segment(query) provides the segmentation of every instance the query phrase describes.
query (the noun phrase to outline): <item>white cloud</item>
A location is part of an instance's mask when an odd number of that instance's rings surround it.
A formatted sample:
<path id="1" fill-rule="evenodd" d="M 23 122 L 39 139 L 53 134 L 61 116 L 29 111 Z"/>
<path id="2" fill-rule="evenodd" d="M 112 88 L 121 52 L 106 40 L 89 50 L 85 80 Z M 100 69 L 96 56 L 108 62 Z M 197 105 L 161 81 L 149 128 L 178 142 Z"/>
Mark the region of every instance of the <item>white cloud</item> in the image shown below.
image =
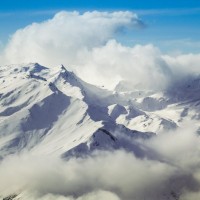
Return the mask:
<path id="1" fill-rule="evenodd" d="M 133 85 L 148 89 L 162 89 L 166 87 L 176 79 L 183 79 L 189 75 L 200 74 L 199 62 L 200 64 L 200 54 L 163 55 L 161 51 L 151 44 L 145 45 L 136 45 L 132 47 L 125 46 L 116 41 L 115 37 L 118 32 L 136 27 L 141 27 L 143 24 L 136 14 L 129 12 L 124 12 L 120 11 L 116 12 L 86 12 L 82 14 L 77 12 L 65 12 L 63 11 L 56 14 L 52 19 L 39 23 L 34 23 L 22 29 L 16 31 L 4 49 L 0 56 L 1 64 L 22 63 L 37 62 L 47 66 L 53 67 L 61 63 L 67 66 L 74 71 L 82 78 L 88 82 L 110 88 L 114 87 L 120 79 L 131 81 Z"/>
<path id="2" fill-rule="evenodd" d="M 96 12 L 98 11 L 90 12 L 86 12 L 82 14 L 75 12 L 64 12 L 64 11 L 56 14 L 53 19 L 39 23 L 34 23 L 24 28 L 17 31 L 12 37 L 5 50 L 4 56 L 7 62 L 17 63 L 24 62 L 39 62 L 53 66 L 59 63 L 77 64 L 81 63 L 80 59 L 76 62 L 80 53 L 85 50 L 91 49 L 93 47 L 98 46 L 103 44 L 118 31 L 126 27 L 138 26 L 140 22 L 136 15 L 130 12 Z"/>
<path id="3" fill-rule="evenodd" d="M 100 12 L 94 11 L 81 14 L 77 12 L 61 12 L 56 14 L 54 18 L 42 23 L 35 23 L 17 31 L 11 38 L 4 51 L 1 57 L 5 64 L 13 63 L 36 62 L 49 66 L 54 66 L 62 63 L 70 67 L 78 73 L 84 79 L 95 84 L 105 84 L 106 86 L 115 84 L 120 79 L 132 79 L 131 70 L 136 77 L 140 77 L 151 72 L 152 72 L 152 76 L 149 78 L 145 75 L 145 85 L 150 83 L 149 79 L 157 80 L 153 77 L 157 76 L 159 80 L 164 78 L 159 66 L 159 62 L 163 62 L 156 54 L 156 53 L 160 54 L 159 50 L 151 45 L 143 46 L 137 46 L 132 48 L 126 47 L 110 39 L 116 37 L 114 35 L 125 28 L 141 27 L 142 23 L 137 16 L 137 15 L 131 12 Z M 134 78 L 134 83 L 138 83 L 138 78 Z M 147 73 L 143 70 L 146 65 Z M 154 63 L 157 70 L 154 72 Z M 150 85 L 154 85 L 153 81 Z"/>
<path id="4" fill-rule="evenodd" d="M 110 80 L 109 86 L 113 83 L 117 83 L 120 79 L 131 81 L 135 85 L 139 85 L 143 88 L 156 89 L 165 87 L 169 80 L 171 75 L 170 70 L 161 56 L 161 53 L 158 48 L 157 48 L 152 45 L 144 45 L 146 46 L 137 45 L 133 47 L 127 47 L 122 45 L 118 43 L 114 40 L 110 40 L 106 45 L 102 47 L 98 47 L 94 48 L 92 52 L 89 53 L 88 58 L 84 66 L 85 72 L 86 73 L 82 72 L 82 76 L 87 76 L 88 71 L 94 74 L 94 80 L 90 81 L 100 84 L 100 81 L 107 82 Z M 98 73 L 98 78 L 96 79 Z"/>
<path id="5" fill-rule="evenodd" d="M 21 190 L 29 195 L 28 199 L 51 199 L 50 196 L 58 198 L 65 197 L 71 199 L 81 200 L 90 199 L 110 199 L 117 200 L 121 199 L 126 200 L 145 198 L 148 194 L 149 199 L 155 200 L 154 198 L 164 188 L 159 186 L 166 181 L 174 172 L 174 168 L 163 163 L 147 160 L 141 160 L 129 153 L 122 151 L 117 151 L 115 152 L 101 152 L 85 159 L 72 159 L 66 162 L 56 159 L 44 157 L 36 157 L 29 154 L 16 157 L 11 157 L 4 160 L 0 167 L 0 173 L 1 177 L 0 182 L 0 194 L 7 195 L 14 193 L 20 193 Z"/>
<path id="6" fill-rule="evenodd" d="M 166 162 L 172 163 L 179 168 L 183 170 L 189 171 L 193 169 L 199 165 L 200 163 L 199 157 L 200 155 L 200 147 L 199 149 L 200 140 L 199 136 L 196 134 L 194 134 L 197 129 L 198 128 L 194 126 L 194 124 L 187 122 L 189 123 L 185 123 L 181 129 L 173 130 L 173 131 L 162 134 L 148 141 L 147 141 L 146 145 L 152 149 L 156 152 L 157 152 L 158 157 L 165 161 Z"/>
<path id="7" fill-rule="evenodd" d="M 189 75 L 199 75 L 200 73 L 200 69 L 199 65 L 200 61 L 200 54 L 194 54 L 190 53 L 192 54 L 182 54 L 175 56 L 171 56 L 167 55 L 163 56 L 164 59 L 168 65 L 169 65 L 176 75 L 180 75 L 184 76 Z"/>
<path id="8" fill-rule="evenodd" d="M 60 200 L 98 200 L 102 199 L 109 200 L 139 200 L 143 199 L 154 200 L 160 200 L 164 197 L 170 199 L 173 192 L 183 200 L 188 200 L 200 195 L 198 189 L 200 182 L 199 158 L 200 154 L 200 140 L 199 136 L 194 134 L 191 129 L 191 124 L 187 124 L 184 128 L 170 133 L 164 133 L 149 140 L 140 141 L 146 151 L 146 155 L 151 155 L 151 159 L 143 158 L 137 158 L 131 153 L 120 150 L 112 152 L 97 152 L 89 157 L 83 158 L 72 158 L 64 162 L 58 158 L 44 156 L 35 156 L 28 153 L 8 157 L 1 162 L 0 167 L 0 194 L 5 196 L 14 193 L 20 194 L 21 199 L 40 200 L 49 200 L 53 199 Z"/>

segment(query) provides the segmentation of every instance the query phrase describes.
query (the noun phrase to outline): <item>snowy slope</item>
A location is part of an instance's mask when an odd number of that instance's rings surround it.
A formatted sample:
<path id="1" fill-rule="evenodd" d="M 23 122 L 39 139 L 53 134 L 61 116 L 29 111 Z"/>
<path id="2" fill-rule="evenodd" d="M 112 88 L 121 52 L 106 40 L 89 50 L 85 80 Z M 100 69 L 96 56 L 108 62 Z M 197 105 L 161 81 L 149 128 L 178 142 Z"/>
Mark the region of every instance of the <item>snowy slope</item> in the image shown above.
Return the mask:
<path id="1" fill-rule="evenodd" d="M 30 151 L 34 154 L 49 154 L 64 157 L 70 155 L 78 155 L 90 152 L 97 149 L 117 149 L 121 148 L 130 150 L 138 154 L 140 148 L 129 138 L 148 137 L 153 134 L 158 134 L 165 130 L 170 130 L 180 126 L 183 121 L 189 119 L 193 119 L 195 124 L 198 121 L 199 115 L 197 111 L 199 107 L 199 100 L 197 95 L 191 100 L 192 92 L 196 92 L 200 89 L 199 79 L 189 80 L 183 85 L 178 85 L 179 92 L 174 95 L 175 91 L 171 89 L 165 92 L 134 90 L 128 83 L 124 82 L 116 87 L 116 91 L 109 91 L 92 85 L 85 82 L 61 65 L 50 69 L 36 63 L 16 65 L 0 67 L 0 155 L 2 158 L 7 155 L 23 151 Z M 187 88 L 187 95 L 183 97 L 184 92 Z"/>
<path id="2" fill-rule="evenodd" d="M 89 144 L 96 135 L 103 135 L 97 137 L 98 142 L 105 146 L 106 144 L 110 148 L 110 142 L 113 138 L 112 134 L 108 135 L 106 131 L 112 131 L 113 133 L 117 130 L 119 125 L 109 116 L 108 110 L 108 106 L 116 102 L 124 103 L 125 101 L 109 91 L 101 89 L 86 83 L 80 79 L 72 72 L 67 71 L 64 66 L 60 66 L 50 69 L 33 63 L 26 65 L 17 65 L 1 67 L 0 121 L 0 154 L 2 158 L 7 155 L 27 150 L 37 154 L 53 154 L 59 156 L 65 155 L 68 150 L 78 147 L 82 144 Z M 119 149 L 121 146 L 116 143 L 114 146 Z"/>

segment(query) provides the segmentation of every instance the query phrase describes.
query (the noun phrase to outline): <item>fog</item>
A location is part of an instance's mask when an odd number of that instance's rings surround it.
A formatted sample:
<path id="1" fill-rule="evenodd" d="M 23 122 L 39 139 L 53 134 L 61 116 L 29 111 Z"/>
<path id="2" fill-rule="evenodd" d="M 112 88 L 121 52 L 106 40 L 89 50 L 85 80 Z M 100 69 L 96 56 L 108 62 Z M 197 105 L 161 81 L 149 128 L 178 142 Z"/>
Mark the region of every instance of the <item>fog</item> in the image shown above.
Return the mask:
<path id="1" fill-rule="evenodd" d="M 161 134 L 148 140 L 138 141 L 143 147 L 147 155 L 151 155 L 151 157 L 139 158 L 132 153 L 123 150 L 111 151 L 98 151 L 84 158 L 72 158 L 66 161 L 49 156 L 37 156 L 27 152 L 22 154 L 8 157 L 1 162 L 0 167 L 0 193 L 5 196 L 12 194 L 19 194 L 26 199 L 48 199 L 93 200 L 101 199 L 118 200 L 138 200 L 145 199 L 152 200 L 161 199 L 168 197 L 172 199 L 172 196 L 176 196 L 183 200 L 196 198 L 200 195 L 199 191 L 200 177 L 200 139 L 195 130 L 191 130 L 189 125 L 185 125 L 184 129 L 179 129 L 175 131 Z"/>

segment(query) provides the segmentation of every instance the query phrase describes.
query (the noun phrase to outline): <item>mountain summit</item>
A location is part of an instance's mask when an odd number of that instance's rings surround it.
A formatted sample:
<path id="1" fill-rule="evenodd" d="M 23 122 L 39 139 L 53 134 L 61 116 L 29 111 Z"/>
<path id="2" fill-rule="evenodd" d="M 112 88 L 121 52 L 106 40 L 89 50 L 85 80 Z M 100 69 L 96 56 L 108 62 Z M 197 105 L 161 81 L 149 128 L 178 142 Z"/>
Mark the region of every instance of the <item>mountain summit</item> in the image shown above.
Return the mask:
<path id="1" fill-rule="evenodd" d="M 9 154 L 25 151 L 30 151 L 34 154 L 51 154 L 63 157 L 70 155 L 80 156 L 91 152 L 97 149 L 125 149 L 133 152 L 137 155 L 143 154 L 141 148 L 136 142 L 138 138 L 147 138 L 166 130 L 176 129 L 186 119 L 199 119 L 198 111 L 199 105 L 199 99 L 178 98 L 177 95 L 172 96 L 173 91 L 156 92 L 152 91 L 140 91 L 128 86 L 128 90 L 121 91 L 119 87 L 116 91 L 109 91 L 87 83 L 82 80 L 73 73 L 67 70 L 63 65 L 52 68 L 45 67 L 35 63 L 30 64 L 14 65 L 1 67 L 0 74 L 1 89 L 0 98 L 0 155 L 2 159 Z M 191 92 L 199 89 L 199 81 L 192 81 L 187 88 Z M 177 93 L 183 94 L 180 89 Z M 124 89 L 126 82 L 123 82 Z"/>

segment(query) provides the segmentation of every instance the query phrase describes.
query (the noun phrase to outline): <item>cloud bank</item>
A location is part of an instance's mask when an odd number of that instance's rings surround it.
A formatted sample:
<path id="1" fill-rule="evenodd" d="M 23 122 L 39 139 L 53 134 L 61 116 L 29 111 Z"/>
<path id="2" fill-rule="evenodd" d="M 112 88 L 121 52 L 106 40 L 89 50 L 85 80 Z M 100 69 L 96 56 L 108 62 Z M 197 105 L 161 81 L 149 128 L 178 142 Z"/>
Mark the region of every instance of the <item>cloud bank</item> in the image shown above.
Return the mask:
<path id="1" fill-rule="evenodd" d="M 168 132 L 148 140 L 140 141 L 146 151 L 147 155 L 151 154 L 151 158 L 137 158 L 131 153 L 120 150 L 112 152 L 97 152 L 86 158 L 72 158 L 67 161 L 63 161 L 58 158 L 37 156 L 26 153 L 16 156 L 9 157 L 2 161 L 0 165 L 0 194 L 6 196 L 12 194 L 20 194 L 21 199 L 40 200 L 55 199 L 64 200 L 98 200 L 102 199 L 115 200 L 139 200 L 144 199 L 153 200 L 168 199 L 173 200 L 178 198 L 182 200 L 189 200 L 200 195 L 199 189 L 200 183 L 200 172 L 199 168 L 200 162 L 200 137 L 193 132 L 188 124 L 187 126 L 172 133 Z"/>
<path id="2" fill-rule="evenodd" d="M 136 86 L 140 85 L 140 88 L 149 89 L 161 89 L 165 88 L 174 80 L 180 78 L 184 79 L 188 75 L 200 73 L 199 62 L 200 58 L 200 54 L 178 55 L 164 55 L 158 48 L 151 44 L 143 45 L 137 45 L 130 47 L 121 44 L 116 40 L 117 36 L 127 30 L 134 36 L 134 29 L 144 27 L 144 24 L 135 13 L 122 11 L 114 12 L 100 12 L 96 11 L 83 13 L 75 12 L 67 12 L 63 11 L 56 14 L 52 19 L 39 23 L 34 23 L 15 32 L 10 39 L 8 43 L 0 55 L 1 60 L 1 64 L 22 63 L 36 62 L 48 66 L 53 67 L 62 63 L 78 74 L 82 78 L 88 82 L 99 85 L 103 85 L 108 88 L 112 88 L 121 80 L 125 80 L 129 81 Z"/>

